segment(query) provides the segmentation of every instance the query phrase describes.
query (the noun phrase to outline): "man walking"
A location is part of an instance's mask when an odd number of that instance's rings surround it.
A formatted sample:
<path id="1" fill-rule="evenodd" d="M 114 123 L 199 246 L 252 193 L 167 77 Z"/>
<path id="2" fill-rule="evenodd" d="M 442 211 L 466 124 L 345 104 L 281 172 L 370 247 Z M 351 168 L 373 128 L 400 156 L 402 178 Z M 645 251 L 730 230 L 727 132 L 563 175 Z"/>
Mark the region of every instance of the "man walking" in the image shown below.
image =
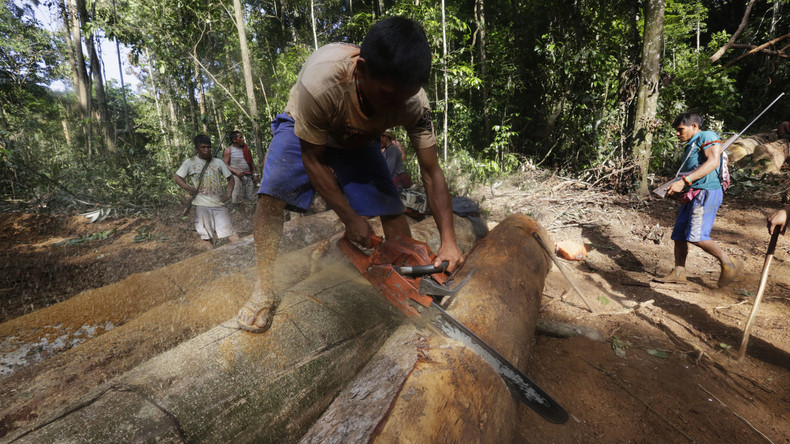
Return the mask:
<path id="1" fill-rule="evenodd" d="M 196 136 L 193 141 L 197 155 L 185 160 L 174 175 L 174 180 L 177 185 L 188 192 L 193 196 L 192 204 L 195 210 L 195 229 L 202 239 L 216 246 L 227 238 L 231 242 L 237 239 L 229 213 L 223 203 L 230 199 L 234 186 L 230 171 L 221 160 L 212 156 L 210 137 L 201 134 Z"/>
<path id="2" fill-rule="evenodd" d="M 731 258 L 711 239 L 710 235 L 717 212 L 722 202 L 723 192 L 719 176 L 721 165 L 721 142 L 714 131 L 702 131 L 703 119 L 698 113 L 683 113 L 677 117 L 673 123 L 678 139 L 686 144 L 684 154 L 685 159 L 681 169 L 681 179 L 671 184 L 667 192 L 668 195 L 679 195 L 681 204 L 671 238 L 674 242 L 674 254 L 675 266 L 669 274 L 663 277 L 653 279 L 659 282 L 681 283 L 686 281 L 686 262 L 689 244 L 695 245 L 718 260 L 721 268 L 718 287 L 723 287 L 731 283 L 739 273 L 739 268 Z"/>

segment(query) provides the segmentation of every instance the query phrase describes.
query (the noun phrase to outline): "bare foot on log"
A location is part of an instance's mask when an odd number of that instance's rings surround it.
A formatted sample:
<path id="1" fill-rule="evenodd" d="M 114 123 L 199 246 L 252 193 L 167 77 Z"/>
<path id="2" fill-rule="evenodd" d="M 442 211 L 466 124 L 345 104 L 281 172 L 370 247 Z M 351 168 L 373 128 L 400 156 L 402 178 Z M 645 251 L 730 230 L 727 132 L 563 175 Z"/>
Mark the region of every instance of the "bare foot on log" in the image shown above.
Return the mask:
<path id="1" fill-rule="evenodd" d="M 271 326 L 276 307 L 275 299 L 271 295 L 264 296 L 259 289 L 250 298 L 240 310 L 237 317 L 237 323 L 240 329 L 255 333 L 260 333 L 268 330 Z"/>

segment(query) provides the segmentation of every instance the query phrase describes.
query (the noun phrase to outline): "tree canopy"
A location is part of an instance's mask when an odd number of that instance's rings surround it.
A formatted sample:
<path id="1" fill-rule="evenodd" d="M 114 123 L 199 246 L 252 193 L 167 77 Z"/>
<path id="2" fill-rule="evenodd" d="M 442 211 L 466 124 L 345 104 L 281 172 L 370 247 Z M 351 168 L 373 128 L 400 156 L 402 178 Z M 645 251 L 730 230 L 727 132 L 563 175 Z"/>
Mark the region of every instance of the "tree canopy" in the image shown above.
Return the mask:
<path id="1" fill-rule="evenodd" d="M 268 121 L 283 109 L 304 59 L 318 46 L 337 41 L 360 43 L 370 25 L 384 16 L 401 15 L 415 19 L 423 25 L 433 50 L 433 70 L 426 92 L 432 103 L 437 136 L 449 148 L 445 166 L 449 175 L 461 172 L 483 181 L 530 163 L 603 184 L 624 192 L 635 192 L 655 174 L 667 173 L 679 161 L 671 121 L 680 111 L 695 110 L 705 115 L 711 129 L 734 133 L 790 85 L 790 1 L 674 0 L 495 1 L 473 0 L 430 2 L 391 0 L 165 0 L 154 2 L 139 0 L 3 0 L 0 4 L 0 190 L 5 198 L 29 202 L 58 195 L 68 202 L 156 207 L 179 193 L 170 179 L 178 164 L 193 151 L 189 141 L 197 133 L 207 133 L 218 146 L 232 129 L 244 131 L 261 157 L 270 138 Z M 104 76 L 107 65 L 118 65 L 118 56 L 97 50 L 104 38 L 130 48 L 125 76 L 137 78 L 137 89 Z M 757 129 L 770 130 L 790 114 L 790 99 L 778 103 L 757 123 Z M 48 31 L 31 6 L 47 8 L 56 20 L 55 31 Z M 55 81 L 69 86 L 64 93 L 48 88 Z"/>

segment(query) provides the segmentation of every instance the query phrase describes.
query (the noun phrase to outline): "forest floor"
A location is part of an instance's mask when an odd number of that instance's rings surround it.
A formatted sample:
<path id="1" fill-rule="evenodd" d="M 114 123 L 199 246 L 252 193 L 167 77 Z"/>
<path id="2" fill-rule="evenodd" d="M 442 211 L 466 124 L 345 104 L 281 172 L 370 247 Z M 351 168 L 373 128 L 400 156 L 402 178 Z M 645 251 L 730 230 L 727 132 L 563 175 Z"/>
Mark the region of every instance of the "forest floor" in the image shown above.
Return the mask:
<path id="1" fill-rule="evenodd" d="M 584 262 L 565 262 L 595 312 L 591 313 L 555 268 L 547 278 L 540 318 L 594 328 L 602 333 L 605 341 L 595 341 L 584 337 L 560 338 L 538 334 L 525 372 L 568 410 L 571 419 L 564 425 L 548 424 L 522 405 L 515 442 L 543 443 L 610 442 L 790 442 L 790 240 L 780 237 L 762 303 L 754 325 L 746 359 L 740 363 L 735 360 L 744 324 L 753 306 L 768 242 L 764 218 L 780 206 L 778 194 L 761 191 L 726 198 L 712 235 L 728 253 L 743 263 L 743 273 L 729 288 L 717 289 L 718 264 L 696 248 L 689 251 L 689 281 L 686 285 L 652 283 L 651 278 L 666 274 L 673 264 L 673 244 L 669 238 L 678 203 L 670 200 L 650 199 L 643 201 L 592 188 L 589 184 L 529 170 L 494 185 L 468 187 L 468 195 L 480 203 L 491 226 L 511 213 L 523 213 L 538 219 L 555 241 L 568 240 L 584 243 L 589 251 Z M 9 211 L 0 214 L 0 250 L 4 256 L 0 268 L 0 323 L 65 300 L 82 291 L 114 283 L 132 274 L 160 268 L 204 252 L 208 244 L 197 239 L 191 219 L 179 218 L 180 207 L 160 210 L 155 216 L 118 216 L 114 214 L 95 224 L 80 215 Z M 236 211 L 232 215 L 240 236 L 251 235 L 251 219 Z"/>

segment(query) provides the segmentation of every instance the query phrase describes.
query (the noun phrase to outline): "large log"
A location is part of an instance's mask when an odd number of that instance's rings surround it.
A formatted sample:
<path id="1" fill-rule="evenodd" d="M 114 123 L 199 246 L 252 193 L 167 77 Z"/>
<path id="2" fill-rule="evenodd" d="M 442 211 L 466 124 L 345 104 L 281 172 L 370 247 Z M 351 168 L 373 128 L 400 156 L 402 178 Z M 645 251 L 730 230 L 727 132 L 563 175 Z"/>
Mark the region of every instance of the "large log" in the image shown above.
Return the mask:
<path id="1" fill-rule="evenodd" d="M 731 163 L 737 163 L 739 167 L 753 168 L 765 173 L 778 174 L 790 153 L 790 140 L 784 139 L 777 139 L 776 132 L 769 132 L 755 135 L 739 139 L 731 145 L 728 151 L 729 159 Z"/>
<path id="2" fill-rule="evenodd" d="M 80 403 L 75 400 L 103 382 L 153 356 L 205 331 L 232 316 L 253 288 L 255 276 L 254 269 L 250 269 L 222 277 L 191 290 L 179 299 L 164 303 L 123 325 L 56 357 L 4 380 L 0 392 L 0 403 L 4 406 L 0 413 L 0 437 L 36 419 L 51 416 L 53 412 Z M 278 288 L 285 289 L 344 258 L 335 245 L 335 237 L 280 257 L 277 264 Z M 413 235 L 434 245 L 438 244 L 438 234 L 432 219 L 412 226 Z M 456 216 L 455 224 L 462 250 L 467 252 L 474 242 L 471 223 Z M 287 309 L 281 309 L 275 319 L 275 324 L 295 316 Z M 315 294 L 320 294 L 324 289 L 313 283 Z M 188 352 L 183 352 L 187 359 L 191 359 Z M 232 320 L 227 326 L 236 327 Z M 166 275 L 168 270 L 159 270 Z"/>
<path id="3" fill-rule="evenodd" d="M 15 442 L 114 442 L 147 441 L 228 442 L 281 441 L 303 431 L 374 352 L 402 319 L 355 270 L 347 260 L 343 260 L 302 282 L 283 295 L 279 319 L 266 334 L 258 335 L 237 330 L 232 320 L 148 361 L 97 390 L 68 408 L 13 438 Z"/>
<path id="4" fill-rule="evenodd" d="M 402 326 L 395 332 L 352 383 L 339 396 L 302 439 L 303 443 L 386 442 L 512 442 L 518 411 L 518 404 L 496 372 L 478 356 L 460 344 L 409 323 Z M 525 216 L 519 215 L 507 218 L 473 249 L 464 270 L 467 274 L 474 267 L 478 271 L 457 298 L 457 304 L 448 311 L 475 332 L 522 370 L 528 357 L 535 329 L 544 282 L 551 265 L 550 259 L 531 234 L 537 231 L 548 241 L 548 235 L 535 221 Z"/>

